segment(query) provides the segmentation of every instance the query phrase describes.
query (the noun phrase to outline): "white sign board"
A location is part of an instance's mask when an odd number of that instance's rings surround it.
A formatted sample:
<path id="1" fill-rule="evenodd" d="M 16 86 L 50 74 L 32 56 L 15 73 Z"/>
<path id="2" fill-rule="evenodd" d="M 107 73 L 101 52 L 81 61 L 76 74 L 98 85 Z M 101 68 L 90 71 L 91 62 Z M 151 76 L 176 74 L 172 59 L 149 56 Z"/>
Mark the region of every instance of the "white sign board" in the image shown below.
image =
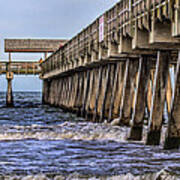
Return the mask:
<path id="1" fill-rule="evenodd" d="M 99 20 L 99 42 L 102 42 L 104 39 L 104 16 L 101 16 Z"/>

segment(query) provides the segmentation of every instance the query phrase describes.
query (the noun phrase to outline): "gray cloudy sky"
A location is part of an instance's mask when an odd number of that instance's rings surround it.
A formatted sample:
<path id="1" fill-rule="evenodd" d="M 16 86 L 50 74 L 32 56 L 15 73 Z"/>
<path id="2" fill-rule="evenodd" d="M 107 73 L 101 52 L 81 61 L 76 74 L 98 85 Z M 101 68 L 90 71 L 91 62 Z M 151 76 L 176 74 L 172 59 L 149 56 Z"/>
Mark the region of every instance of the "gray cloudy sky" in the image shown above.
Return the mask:
<path id="1" fill-rule="evenodd" d="M 4 0 L 6 1 L 1 0 L 0 3 L 1 10 L 0 15 L 0 41 L 1 45 L 0 56 L 0 60 L 6 60 L 8 56 L 4 52 L 4 38 L 65 38 L 69 39 L 75 35 L 95 19 L 106 10 L 119 0 Z M 19 90 L 41 90 L 41 84 L 40 80 L 36 77 L 15 77 L 15 80 L 13 80 L 13 89 L 18 91 Z M 14 59 L 21 60 L 38 60 L 43 54 L 13 54 L 12 57 Z M 4 76 L 0 76 L 0 91 L 6 90 L 6 81 Z"/>

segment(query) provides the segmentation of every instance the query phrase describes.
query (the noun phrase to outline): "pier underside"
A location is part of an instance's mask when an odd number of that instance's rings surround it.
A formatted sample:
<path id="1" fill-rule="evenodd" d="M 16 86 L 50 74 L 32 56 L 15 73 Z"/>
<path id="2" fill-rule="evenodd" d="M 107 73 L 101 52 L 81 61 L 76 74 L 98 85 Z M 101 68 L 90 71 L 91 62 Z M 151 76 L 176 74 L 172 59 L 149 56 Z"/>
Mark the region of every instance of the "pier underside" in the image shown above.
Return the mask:
<path id="1" fill-rule="evenodd" d="M 173 59 L 174 54 L 168 51 L 158 51 L 157 56 L 143 55 L 139 57 L 135 57 L 127 58 L 126 60 L 116 59 L 116 61 L 106 61 L 89 66 L 77 68 L 61 74 L 53 78 L 45 79 L 43 87 L 43 103 L 49 104 L 54 106 L 58 106 L 68 111 L 76 113 L 80 116 L 84 117 L 88 120 L 95 122 L 107 122 L 122 126 L 130 126 L 131 128 L 128 139 L 133 140 L 142 140 L 142 136 L 144 124 L 144 120 L 148 119 L 149 128 L 146 143 L 149 145 L 159 145 L 161 137 L 161 129 L 165 119 L 169 119 L 169 136 L 166 141 L 165 148 L 170 148 L 179 147 L 179 141 L 178 129 L 179 121 L 174 121 L 174 117 L 178 119 L 179 118 L 178 113 L 180 111 L 177 107 L 174 113 L 171 117 L 171 106 L 173 94 L 179 92 L 178 85 L 178 80 L 179 66 Z M 180 63 L 180 55 L 177 62 Z M 175 76 L 175 82 L 171 81 Z M 173 98 L 173 102 L 178 101 Z"/>

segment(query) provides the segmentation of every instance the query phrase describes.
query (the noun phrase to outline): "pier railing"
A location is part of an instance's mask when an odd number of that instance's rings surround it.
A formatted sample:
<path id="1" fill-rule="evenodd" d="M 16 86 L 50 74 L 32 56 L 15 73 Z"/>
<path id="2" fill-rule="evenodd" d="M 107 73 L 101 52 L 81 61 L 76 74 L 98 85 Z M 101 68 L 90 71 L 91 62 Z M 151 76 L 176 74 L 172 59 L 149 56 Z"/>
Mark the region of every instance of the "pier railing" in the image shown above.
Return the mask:
<path id="1" fill-rule="evenodd" d="M 41 73 L 41 69 L 38 62 L 10 62 L 12 63 L 6 62 L 0 62 L 0 74 L 5 74 L 9 71 L 14 73 L 15 74 L 22 74 L 29 75 L 33 74 L 31 75 L 36 75 Z"/>
<path id="2" fill-rule="evenodd" d="M 146 54 L 151 53 L 155 49 L 174 48 L 168 44 L 174 43 L 176 44 L 175 48 L 178 48 L 177 44 L 179 41 L 175 39 L 180 35 L 179 18 L 179 0 L 175 1 L 165 0 L 122 0 L 116 4 L 116 5 L 99 17 L 96 20 L 70 40 L 61 48 L 45 60 L 42 64 L 42 73 L 47 75 L 50 72 L 59 70 L 58 73 L 60 73 L 80 67 L 90 63 L 103 60 L 113 56 L 115 57 L 120 56 L 123 54 Z M 160 43 L 166 43 L 165 47 Z M 164 28 L 164 32 L 160 31 Z"/>

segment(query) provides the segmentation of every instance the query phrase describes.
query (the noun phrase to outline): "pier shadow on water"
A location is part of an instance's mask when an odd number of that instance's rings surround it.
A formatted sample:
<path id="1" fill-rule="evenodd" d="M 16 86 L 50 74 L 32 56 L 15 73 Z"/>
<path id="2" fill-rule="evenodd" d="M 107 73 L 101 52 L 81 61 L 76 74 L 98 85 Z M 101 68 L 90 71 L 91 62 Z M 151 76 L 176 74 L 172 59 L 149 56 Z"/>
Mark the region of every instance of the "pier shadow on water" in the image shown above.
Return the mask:
<path id="1" fill-rule="evenodd" d="M 152 146 L 145 146 L 142 142 L 136 143 L 132 143 L 124 141 L 128 130 L 122 127 L 112 126 L 105 124 L 99 124 L 88 122 L 69 113 L 64 113 L 60 108 L 56 108 L 41 104 L 41 93 L 30 93 L 20 92 L 14 94 L 14 108 L 6 108 L 5 93 L 0 93 L 0 179 L 58 179 L 130 179 L 178 179 L 180 176 L 180 150 L 168 151 L 163 150 L 161 146 L 154 147 Z"/>

